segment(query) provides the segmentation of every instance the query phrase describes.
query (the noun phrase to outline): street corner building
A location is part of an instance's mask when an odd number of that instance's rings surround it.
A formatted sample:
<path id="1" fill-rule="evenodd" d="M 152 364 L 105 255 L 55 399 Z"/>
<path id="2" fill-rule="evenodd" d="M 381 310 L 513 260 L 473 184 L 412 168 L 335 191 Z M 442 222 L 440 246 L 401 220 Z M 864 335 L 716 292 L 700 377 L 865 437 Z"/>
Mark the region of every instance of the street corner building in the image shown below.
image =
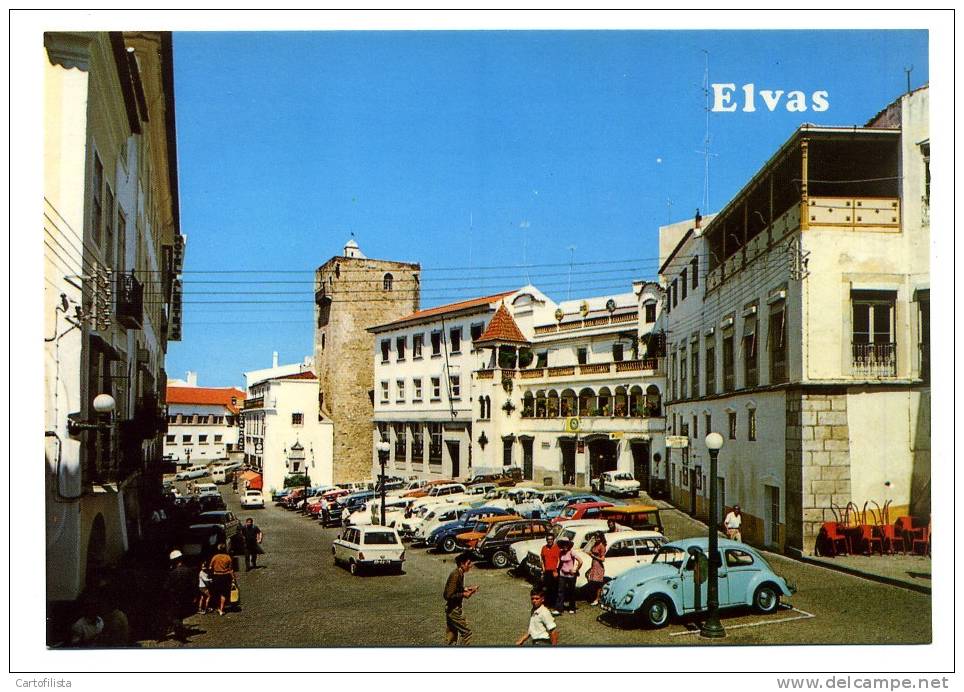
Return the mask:
<path id="1" fill-rule="evenodd" d="M 660 228 L 661 280 L 667 291 L 662 319 L 668 351 L 667 424 L 674 443 L 669 450 L 669 479 L 674 505 L 705 518 L 709 505 L 707 432 L 724 434 L 717 484 L 723 514 L 736 503 L 743 509 L 743 540 L 793 554 L 812 554 L 821 524 L 865 512 L 869 523 L 893 522 L 902 516 L 930 516 L 930 427 L 929 216 L 930 200 L 928 87 L 903 95 L 861 127 L 801 126 L 723 209 L 711 219 Z"/>
<path id="2" fill-rule="evenodd" d="M 143 538 L 147 519 L 160 500 L 166 387 L 165 356 L 168 342 L 181 340 L 181 273 L 186 239 L 180 231 L 171 34 L 158 32 L 51 33 L 44 34 L 44 241 L 46 585 L 50 641 L 56 640 L 59 607 L 73 602 Z"/>

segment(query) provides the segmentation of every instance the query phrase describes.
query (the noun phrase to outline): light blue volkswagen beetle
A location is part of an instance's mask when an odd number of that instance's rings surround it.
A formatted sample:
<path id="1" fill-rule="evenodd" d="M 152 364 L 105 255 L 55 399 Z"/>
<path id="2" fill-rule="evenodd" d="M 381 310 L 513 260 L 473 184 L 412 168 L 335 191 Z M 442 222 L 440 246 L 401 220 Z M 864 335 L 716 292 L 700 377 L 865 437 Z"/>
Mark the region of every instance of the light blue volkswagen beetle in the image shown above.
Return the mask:
<path id="1" fill-rule="evenodd" d="M 681 540 L 665 544 L 654 557 L 653 562 L 636 567 L 607 583 L 601 591 L 601 604 L 606 611 L 615 615 L 638 619 L 644 625 L 651 628 L 664 627 L 671 618 L 706 610 L 707 584 L 705 577 L 696 580 L 697 571 L 705 576 L 708 539 L 704 537 Z M 775 573 L 757 551 L 743 543 L 721 539 L 718 544 L 721 560 L 719 568 L 719 608 L 750 606 L 762 613 L 773 613 L 779 606 L 781 597 L 790 596 L 796 589 Z M 699 597 L 696 592 L 695 581 L 701 581 Z"/>

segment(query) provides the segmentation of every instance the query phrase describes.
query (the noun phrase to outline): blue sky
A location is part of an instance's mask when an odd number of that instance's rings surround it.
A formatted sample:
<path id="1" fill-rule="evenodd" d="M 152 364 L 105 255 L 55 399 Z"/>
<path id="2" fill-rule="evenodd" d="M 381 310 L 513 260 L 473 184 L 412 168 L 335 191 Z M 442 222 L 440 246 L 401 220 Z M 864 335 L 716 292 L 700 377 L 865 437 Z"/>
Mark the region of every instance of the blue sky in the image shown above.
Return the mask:
<path id="1" fill-rule="evenodd" d="M 174 34 L 176 107 L 182 232 L 187 234 L 183 341 L 170 344 L 167 369 L 171 378 L 195 369 L 206 386 L 241 384 L 241 371 L 269 366 L 272 350 L 288 363 L 312 352 L 312 270 L 339 252 L 352 231 L 367 256 L 419 262 L 423 265 L 423 307 L 517 287 L 529 279 L 556 300 L 566 299 L 572 257 L 572 297 L 626 291 L 632 278 L 653 278 L 657 268 L 657 226 L 692 215 L 703 204 L 704 60 L 708 51 L 710 83 L 752 84 L 761 89 L 828 91 L 827 112 L 769 112 L 758 98 L 756 112 L 710 113 L 709 212 L 720 209 L 800 123 L 859 125 L 906 90 L 905 67 L 913 65 L 912 88 L 928 81 L 926 31 L 689 32 L 684 31 L 494 32 L 178 32 Z"/>

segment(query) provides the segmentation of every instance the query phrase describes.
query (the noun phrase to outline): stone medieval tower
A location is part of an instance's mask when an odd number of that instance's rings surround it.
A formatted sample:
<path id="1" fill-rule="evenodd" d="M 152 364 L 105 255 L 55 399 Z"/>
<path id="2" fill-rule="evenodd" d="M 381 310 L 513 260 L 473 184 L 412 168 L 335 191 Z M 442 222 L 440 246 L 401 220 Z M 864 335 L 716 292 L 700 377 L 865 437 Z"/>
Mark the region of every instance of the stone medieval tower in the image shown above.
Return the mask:
<path id="1" fill-rule="evenodd" d="M 418 310 L 420 303 L 420 264 L 368 259 L 353 239 L 345 245 L 343 255 L 333 257 L 317 269 L 315 280 L 315 314 L 314 359 L 320 383 L 319 398 L 323 414 L 329 416 L 334 423 L 333 479 L 335 483 L 369 479 L 372 475 L 372 436 L 374 339 L 366 328 L 393 321 Z"/>

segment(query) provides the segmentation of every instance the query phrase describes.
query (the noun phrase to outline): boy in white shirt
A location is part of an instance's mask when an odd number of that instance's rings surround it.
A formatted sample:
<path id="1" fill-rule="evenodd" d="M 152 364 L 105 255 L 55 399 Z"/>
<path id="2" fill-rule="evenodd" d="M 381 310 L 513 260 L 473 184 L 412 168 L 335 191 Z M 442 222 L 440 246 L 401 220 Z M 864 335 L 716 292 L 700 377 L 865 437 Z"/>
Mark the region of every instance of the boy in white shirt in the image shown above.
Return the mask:
<path id="1" fill-rule="evenodd" d="M 544 594 L 540 588 L 536 587 L 529 593 L 532 607 L 527 632 L 515 643 L 520 646 L 530 639 L 533 645 L 558 645 L 558 634 L 555 621 L 549 610 L 544 604 Z"/>

